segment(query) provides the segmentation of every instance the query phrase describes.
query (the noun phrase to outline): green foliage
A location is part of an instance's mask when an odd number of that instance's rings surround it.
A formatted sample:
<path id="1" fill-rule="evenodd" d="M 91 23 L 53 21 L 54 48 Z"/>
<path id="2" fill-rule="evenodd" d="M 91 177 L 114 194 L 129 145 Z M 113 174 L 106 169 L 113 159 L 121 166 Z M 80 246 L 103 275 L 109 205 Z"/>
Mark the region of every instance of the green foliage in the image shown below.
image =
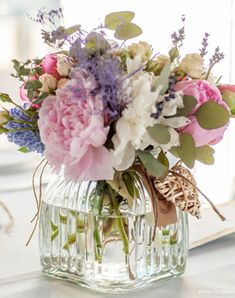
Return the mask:
<path id="1" fill-rule="evenodd" d="M 100 34 L 96 32 L 92 32 L 87 35 L 85 45 L 86 48 L 88 53 L 91 55 L 100 54 L 104 53 L 111 48 L 110 45 L 104 37 Z"/>
<path id="2" fill-rule="evenodd" d="M 174 47 L 173 46 L 169 52 L 169 54 L 171 62 L 172 62 L 177 58 L 179 57 L 179 50 L 177 46 Z"/>
<path id="3" fill-rule="evenodd" d="M 182 116 L 188 116 L 190 114 L 197 104 L 197 100 L 192 96 L 185 95 L 183 98 L 184 107 L 182 108 L 178 108 L 177 111 L 176 115 L 177 117 Z"/>
<path id="4" fill-rule="evenodd" d="M 211 100 L 207 102 L 206 102 L 200 106 L 198 110 L 196 111 L 195 115 L 200 126 L 205 129 L 210 130 L 219 128 L 225 126 L 229 121 L 230 115 L 228 111 L 222 106 L 216 102 Z"/>
<path id="5" fill-rule="evenodd" d="M 105 28 L 112 30 L 116 30 L 117 27 L 125 23 L 130 23 L 133 19 L 135 17 L 135 13 L 134 13 L 130 11 L 118 11 L 120 12 L 115 12 L 108 14 L 105 18 Z"/>
<path id="6" fill-rule="evenodd" d="M 25 153 L 29 153 L 29 151 L 26 147 L 22 147 L 17 150 L 20 152 Z"/>
<path id="7" fill-rule="evenodd" d="M 134 38 L 142 34 L 142 29 L 138 26 L 130 21 L 134 20 L 133 19 L 135 15 L 133 12 L 129 11 L 120 11 L 118 12 L 114 12 L 107 15 L 105 19 L 105 28 L 116 31 L 114 35 L 117 39 L 126 41 L 127 40 Z"/>
<path id="8" fill-rule="evenodd" d="M 167 127 L 160 124 L 156 124 L 152 127 L 149 127 L 148 130 L 149 135 L 158 143 L 161 144 L 166 144 L 170 141 L 171 137 L 169 131 Z"/>
<path id="9" fill-rule="evenodd" d="M 233 115 L 235 115 L 235 93 L 230 91 L 225 91 L 222 93 L 222 97 L 224 101 L 228 106 L 229 107 L 232 114 Z"/>
<path id="10" fill-rule="evenodd" d="M 162 88 L 160 93 L 163 94 L 167 91 L 169 83 L 169 78 L 171 70 L 171 63 L 169 62 L 167 63 L 166 63 L 159 76 L 154 87 L 155 89 L 156 90 L 161 84 Z"/>
<path id="11" fill-rule="evenodd" d="M 159 162 L 167 167 L 167 170 L 164 175 L 160 177 L 160 181 L 161 179 L 163 182 L 166 177 L 168 173 L 170 165 L 169 161 L 165 153 L 161 150 L 161 151 L 158 155 L 157 159 Z"/>
<path id="12" fill-rule="evenodd" d="M 201 162 L 207 165 L 213 165 L 214 163 L 214 157 L 213 155 L 215 151 L 213 148 L 207 145 L 203 145 L 205 146 L 197 147 L 196 150 L 196 159 Z"/>
<path id="13" fill-rule="evenodd" d="M 18 61 L 19 60 L 13 59 L 12 62 L 13 62 L 13 66 L 16 72 L 16 75 L 12 74 L 12 76 L 13 76 L 19 79 L 19 80 L 24 81 L 24 76 L 29 76 L 30 72 L 31 72 L 31 68 L 28 67 L 28 66 L 32 61 L 28 59 L 27 61 L 23 63 Z"/>
<path id="14" fill-rule="evenodd" d="M 38 80 L 28 80 L 25 84 L 25 89 L 34 91 L 40 89 L 42 87 L 42 83 Z"/>
<path id="15" fill-rule="evenodd" d="M 196 151 L 195 142 L 193 138 L 190 134 L 185 133 L 181 133 L 180 136 L 180 146 L 171 148 L 170 152 L 175 156 L 180 158 L 185 164 L 187 167 L 192 168 L 193 168 L 195 163 L 196 157 Z"/>
<path id="16" fill-rule="evenodd" d="M 128 40 L 136 37 L 142 34 L 142 29 L 137 25 L 133 23 L 126 23 L 117 27 L 115 34 L 114 33 L 115 38 L 119 39 L 120 40 Z"/>
<path id="17" fill-rule="evenodd" d="M 167 173 L 168 172 L 168 168 L 153 156 L 150 152 L 145 150 L 146 151 L 139 151 L 137 152 L 138 156 L 145 167 L 149 175 L 156 177 L 164 177 Z"/>
<path id="18" fill-rule="evenodd" d="M 5 102 L 12 103 L 12 100 L 8 94 L 4 93 L 0 93 L 0 101 Z"/>
<path id="19" fill-rule="evenodd" d="M 9 130 L 5 128 L 0 126 L 0 135 L 3 134 L 7 133 L 8 131 Z"/>

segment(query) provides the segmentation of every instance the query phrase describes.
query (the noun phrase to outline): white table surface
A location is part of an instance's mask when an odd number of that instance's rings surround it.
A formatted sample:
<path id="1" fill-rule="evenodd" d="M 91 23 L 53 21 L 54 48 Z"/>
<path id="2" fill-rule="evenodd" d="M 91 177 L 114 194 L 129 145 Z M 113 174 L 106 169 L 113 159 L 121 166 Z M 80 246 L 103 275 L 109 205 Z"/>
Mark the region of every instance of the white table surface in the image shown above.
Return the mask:
<path id="1" fill-rule="evenodd" d="M 35 210 L 34 200 L 31 189 L 25 190 L 9 192 L 1 192 L 0 188 L 0 201 L 3 201 L 11 211 L 15 219 L 15 224 L 14 229 L 11 235 L 7 235 L 0 231 L 0 298 L 71 298 L 80 297 L 84 298 L 97 297 L 116 297 L 116 295 L 105 295 L 80 288 L 73 284 L 68 283 L 46 278 L 40 273 L 40 269 L 37 240 L 37 233 L 28 248 L 24 247 L 31 230 L 30 220 Z M 190 251 L 187 269 L 185 274 L 182 277 L 158 284 L 154 284 L 149 288 L 137 291 L 127 295 L 119 295 L 119 297 L 154 297 L 158 298 L 171 297 L 178 298 L 211 297 L 216 298 L 229 297 L 235 297 L 235 234 L 225 237 Z"/>

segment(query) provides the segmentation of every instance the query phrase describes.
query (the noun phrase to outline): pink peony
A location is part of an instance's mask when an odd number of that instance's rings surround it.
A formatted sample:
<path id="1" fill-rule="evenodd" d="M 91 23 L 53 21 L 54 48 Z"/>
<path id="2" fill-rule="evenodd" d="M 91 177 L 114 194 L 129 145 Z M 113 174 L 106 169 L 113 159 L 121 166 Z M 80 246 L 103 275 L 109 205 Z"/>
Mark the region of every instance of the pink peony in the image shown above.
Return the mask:
<path id="1" fill-rule="evenodd" d="M 113 179 L 113 163 L 112 154 L 103 146 L 106 141 L 109 127 L 104 127 L 104 120 L 102 114 L 102 109 L 103 105 L 99 96 L 92 95 L 91 91 L 96 88 L 96 83 L 93 77 L 88 76 L 83 70 L 77 70 L 74 78 L 67 83 L 64 87 L 56 91 L 56 96 L 51 96 L 45 99 L 39 113 L 39 125 L 41 138 L 46 147 L 45 154 L 50 163 L 58 172 L 63 164 L 65 167 L 65 176 L 71 178 L 76 181 L 103 180 L 109 180 Z"/>
<path id="2" fill-rule="evenodd" d="M 175 91 L 182 91 L 184 95 L 192 96 L 196 99 L 198 103 L 189 116 L 191 123 L 179 131 L 186 133 L 188 133 L 192 135 L 195 141 L 197 147 L 209 144 L 213 145 L 219 142 L 223 137 L 225 131 L 228 126 L 228 124 L 220 128 L 211 130 L 206 130 L 201 127 L 198 123 L 196 119 L 193 115 L 198 108 L 204 103 L 210 100 L 212 100 L 223 106 L 225 109 L 229 109 L 222 99 L 221 94 L 218 88 L 210 85 L 207 81 L 201 80 L 189 80 L 180 82 L 175 85 Z"/>
<path id="3" fill-rule="evenodd" d="M 44 72 L 52 75 L 59 80 L 60 76 L 57 70 L 57 56 L 54 54 L 48 54 L 43 58 L 41 66 L 42 66 Z"/>

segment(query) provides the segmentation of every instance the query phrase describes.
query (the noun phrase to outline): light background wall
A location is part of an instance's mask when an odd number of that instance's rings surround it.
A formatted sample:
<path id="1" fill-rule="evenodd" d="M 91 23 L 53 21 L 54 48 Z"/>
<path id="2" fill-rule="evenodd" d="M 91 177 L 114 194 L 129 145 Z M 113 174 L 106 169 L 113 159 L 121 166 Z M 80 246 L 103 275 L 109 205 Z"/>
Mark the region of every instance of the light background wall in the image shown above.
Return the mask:
<path id="1" fill-rule="evenodd" d="M 133 10 L 136 14 L 135 22 L 143 28 L 143 35 L 138 39 L 149 41 L 157 52 L 167 53 L 171 45 L 170 34 L 181 26 L 181 14 L 186 14 L 186 40 L 182 50 L 182 54 L 198 51 L 204 32 L 210 33 L 209 42 L 210 46 L 209 57 L 218 44 L 227 57 L 215 68 L 215 75 L 223 74 L 222 82 L 235 82 L 235 0 L 199 0 L 195 1 L 179 0 L 175 1 L 169 0 L 143 0 L 136 1 L 118 0 L 88 0 L 84 1 L 76 0 L 62 0 L 60 5 L 64 8 L 65 22 L 68 26 L 77 23 L 82 24 L 85 29 L 91 29 L 102 23 L 105 15 L 111 11 L 126 10 Z M 11 72 L 9 61 L 13 58 L 23 59 L 30 57 L 43 55 L 48 49 L 44 47 L 40 39 L 40 28 L 29 20 L 25 15 L 26 10 L 31 11 L 44 6 L 51 7 L 59 5 L 57 0 L 40 1 L 20 0 L 0 1 L 0 36 L 5 43 L 1 43 L 0 60 L 0 90 L 17 97 L 17 82 L 9 76 Z M 235 197 L 235 139 L 235 122 L 227 132 L 224 141 L 215 147 L 216 151 L 216 163 L 214 167 L 208 167 L 198 164 L 195 171 L 199 187 L 205 192 L 216 202 L 223 202 Z M 8 146 L 0 136 L 0 148 Z M 5 4 L 5 14 L 1 13 L 4 9 Z"/>

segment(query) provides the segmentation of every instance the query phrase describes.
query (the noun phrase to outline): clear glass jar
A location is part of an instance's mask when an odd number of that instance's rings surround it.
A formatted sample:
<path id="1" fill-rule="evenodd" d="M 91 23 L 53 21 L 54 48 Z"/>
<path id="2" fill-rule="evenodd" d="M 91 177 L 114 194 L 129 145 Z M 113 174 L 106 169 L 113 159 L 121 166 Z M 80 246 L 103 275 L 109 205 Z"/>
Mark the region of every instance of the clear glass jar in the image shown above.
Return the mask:
<path id="1" fill-rule="evenodd" d="M 72 182 L 66 183 L 62 176 L 58 176 L 55 180 L 51 181 L 42 202 L 40 221 L 40 253 L 42 269 L 46 275 L 68 280 L 97 291 L 108 293 L 117 292 L 128 292 L 134 289 L 144 286 L 149 283 L 177 276 L 184 273 L 185 269 L 188 250 L 188 229 L 187 214 L 177 209 L 177 223 L 159 228 L 155 228 L 151 201 L 141 180 L 137 179 L 135 183 L 138 193 L 133 193 L 133 200 L 124 199 L 119 196 L 110 197 L 108 191 L 102 191 L 102 182 L 85 182 L 78 184 Z"/>

